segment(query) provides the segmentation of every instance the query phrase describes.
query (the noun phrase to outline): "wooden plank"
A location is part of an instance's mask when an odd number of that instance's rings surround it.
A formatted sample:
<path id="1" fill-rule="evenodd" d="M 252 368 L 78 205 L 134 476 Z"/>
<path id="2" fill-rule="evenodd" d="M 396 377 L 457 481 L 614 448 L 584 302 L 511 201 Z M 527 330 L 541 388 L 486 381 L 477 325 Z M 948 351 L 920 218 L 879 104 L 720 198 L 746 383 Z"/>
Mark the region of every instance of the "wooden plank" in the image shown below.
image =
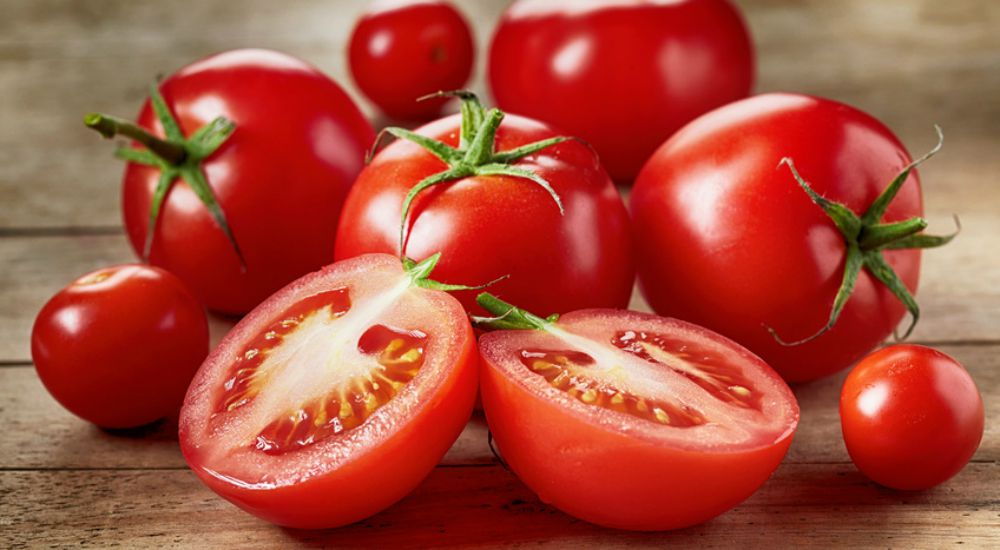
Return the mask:
<path id="1" fill-rule="evenodd" d="M 65 411 L 47 393 L 30 366 L 0 368 L 0 426 L 6 426 L 5 436 L 0 439 L 0 469 L 94 469 L 129 468 L 182 469 L 186 467 L 176 443 L 176 422 L 167 421 L 141 430 L 108 432 L 97 428 Z M 794 442 L 785 461 L 789 463 L 848 463 L 850 459 L 843 444 L 839 425 L 838 400 L 844 374 L 794 388 L 801 407 L 801 422 Z M 986 403 L 1000 403 L 1000 346 L 954 346 L 941 348 L 963 363 L 974 376 Z M 487 443 L 486 424 L 482 416 L 475 416 L 453 447 L 441 462 L 445 465 L 478 465 L 496 463 Z M 988 406 L 985 436 L 974 461 L 1000 461 L 1000 407 Z"/>
<path id="2" fill-rule="evenodd" d="M 704 525 L 670 533 L 635 533 L 603 529 L 574 519 L 544 505 L 509 473 L 497 466 L 437 469 L 413 494 L 386 511 L 360 523 L 331 531 L 301 531 L 278 528 L 249 516 L 207 491 L 190 472 L 180 471 L 0 472 L 0 516 L 5 524 L 0 532 L 0 545 L 11 549 L 38 545 L 155 548 L 287 547 L 291 545 L 334 547 L 420 547 L 456 545 L 521 546 L 526 544 L 563 547 L 622 545 L 661 546 L 666 543 L 707 548 L 753 545 L 776 548 L 810 546 L 923 548 L 959 544 L 975 547 L 989 547 L 1000 525 L 996 482 L 1000 470 L 996 463 L 975 464 L 945 485 L 923 493 L 898 493 L 877 487 L 845 465 L 784 465 L 756 495 L 737 508 Z"/>

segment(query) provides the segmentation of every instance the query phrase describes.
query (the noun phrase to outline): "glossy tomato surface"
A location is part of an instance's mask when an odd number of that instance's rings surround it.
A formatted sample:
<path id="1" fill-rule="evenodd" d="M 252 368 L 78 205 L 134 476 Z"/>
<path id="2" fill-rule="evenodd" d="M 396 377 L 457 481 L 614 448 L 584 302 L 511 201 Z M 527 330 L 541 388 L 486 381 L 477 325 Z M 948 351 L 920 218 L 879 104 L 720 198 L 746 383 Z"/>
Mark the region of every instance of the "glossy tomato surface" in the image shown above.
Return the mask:
<path id="1" fill-rule="evenodd" d="M 483 407 L 502 456 L 521 480 L 545 502 L 586 521 L 610 527 L 643 530 L 675 529 L 703 522 L 739 504 L 765 482 L 784 457 L 797 425 L 799 412 L 795 398 L 780 377 L 757 357 L 730 340 L 694 325 L 649 314 L 618 310 L 585 310 L 566 314 L 548 330 L 496 331 L 480 337 Z"/>
<path id="2" fill-rule="evenodd" d="M 179 179 L 167 194 L 153 238 L 149 261 L 178 275 L 210 309 L 231 314 L 245 313 L 283 285 L 332 261 L 338 214 L 351 184 L 362 167 L 364 155 L 374 137 L 373 129 L 339 86 L 307 63 L 277 52 L 262 50 L 235 50 L 211 56 L 181 69 L 160 83 L 160 89 L 186 137 L 221 115 L 236 123 L 236 131 L 201 165 L 246 261 L 245 271 L 224 232 L 191 188 Z M 125 225 L 133 247 L 139 254 L 143 250 L 153 195 L 161 170 L 133 163 L 125 170 L 122 200 Z M 159 136 L 165 135 L 147 100 L 139 114 L 138 123 Z"/>
<path id="3" fill-rule="evenodd" d="M 765 94 L 725 106 L 692 122 L 659 148 L 641 172 L 630 199 L 641 291 L 655 311 L 703 325 L 743 344 L 792 382 L 810 381 L 848 367 L 888 336 L 906 311 L 898 299 L 866 270 L 862 270 L 852 294 L 834 328 L 811 342 L 796 346 L 781 346 L 766 328 L 771 327 L 788 342 L 812 335 L 826 324 L 844 269 L 846 240 L 819 206 L 813 203 L 780 160 L 790 157 L 801 174 L 821 196 L 842 203 L 860 216 L 911 159 L 905 148 L 883 124 L 861 111 L 830 100 L 794 94 Z M 883 217 L 887 223 L 923 214 L 920 181 L 914 170 Z M 887 250 L 882 254 L 912 293 L 918 285 L 920 250 Z"/>
<path id="4" fill-rule="evenodd" d="M 547 180 L 566 206 L 564 216 L 547 191 L 528 179 L 504 176 L 476 176 L 448 182 L 419 193 L 408 216 L 410 231 L 405 250 L 407 257 L 422 259 L 440 251 L 443 257 L 433 275 L 438 280 L 467 285 L 480 285 L 507 276 L 490 287 L 491 292 L 533 311 L 548 314 L 588 307 L 625 307 L 635 280 L 627 213 L 622 200 L 592 150 L 577 141 L 568 141 L 542 150 L 515 163 L 514 167 L 529 170 Z M 336 258 L 341 259 L 369 252 L 398 253 L 400 219 L 405 195 L 421 180 L 446 168 L 444 163 L 419 146 L 400 139 L 382 150 L 360 174 L 345 204 L 337 237 Z M 506 116 L 497 134 L 497 151 L 505 151 L 556 135 L 548 126 L 518 116 Z M 460 116 L 454 115 L 426 125 L 416 132 L 457 146 Z M 455 293 L 469 311 L 479 311 L 473 290 Z"/>
<path id="5" fill-rule="evenodd" d="M 386 114 L 397 119 L 412 120 L 429 119 L 438 114 L 446 100 L 442 98 L 417 101 L 421 97 L 435 92 L 457 90 L 464 87 L 472 71 L 475 47 L 469 26 L 457 9 L 448 2 L 436 0 L 380 0 L 371 3 L 354 28 L 349 43 L 349 60 L 351 73 L 360 90 Z"/>
<path id="6" fill-rule="evenodd" d="M 918 490 L 930 488 L 952 478 L 967 464 L 979 446 L 984 431 L 984 412 L 982 399 L 973 379 L 960 363 L 942 352 L 920 345 L 895 345 L 879 350 L 864 358 L 849 375 L 844 384 L 840 400 L 840 413 L 844 440 L 852 460 L 865 475 L 880 484 L 897 489 Z"/>
<path id="7" fill-rule="evenodd" d="M 738 10 L 727 0 L 685 0 L 668 2 L 617 0 L 519 0 L 506 10 L 495 32 L 490 48 L 488 73 L 490 89 L 497 104 L 506 111 L 543 120 L 594 145 L 611 176 L 619 183 L 631 183 L 648 156 L 678 128 L 705 112 L 748 95 L 754 82 L 754 51 L 746 26 Z"/>
<path id="8" fill-rule="evenodd" d="M 140 426 L 176 413 L 191 379 L 208 352 L 209 334 L 204 309 L 176 276 L 157 268 L 143 265 L 122 265 L 103 269 L 84 275 L 56 294 L 37 315 L 32 333 L 32 356 L 38 375 L 51 395 L 71 413 L 104 428 L 126 428 Z"/>
<path id="9" fill-rule="evenodd" d="M 272 296 L 242 320 L 208 358 L 190 386 L 180 418 L 180 443 L 189 466 L 209 488 L 248 512 L 279 525 L 304 528 L 334 527 L 358 521 L 383 509 L 405 496 L 427 475 L 459 435 L 471 413 L 477 385 L 477 357 L 472 329 L 460 304 L 446 293 L 415 287 L 392 255 L 367 255 L 331 265 L 298 280 Z"/>

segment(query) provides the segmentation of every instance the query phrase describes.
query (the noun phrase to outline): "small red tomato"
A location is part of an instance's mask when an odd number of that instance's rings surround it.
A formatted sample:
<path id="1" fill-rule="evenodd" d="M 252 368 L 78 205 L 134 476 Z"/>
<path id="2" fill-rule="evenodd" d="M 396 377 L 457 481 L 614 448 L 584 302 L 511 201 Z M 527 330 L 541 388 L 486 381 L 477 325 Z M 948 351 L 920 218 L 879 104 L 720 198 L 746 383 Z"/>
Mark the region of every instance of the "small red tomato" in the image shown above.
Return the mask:
<path id="1" fill-rule="evenodd" d="M 455 90 L 464 87 L 471 73 L 474 59 L 474 41 L 468 25 L 460 13 L 450 3 L 434 0 L 388 0 L 374 2 L 358 22 L 350 38 L 349 59 L 351 73 L 360 90 L 386 114 L 397 119 L 428 119 L 438 114 L 447 98 L 436 98 L 417 102 L 419 98 L 435 92 Z"/>
<path id="2" fill-rule="evenodd" d="M 978 447 L 984 431 L 984 412 L 982 398 L 971 376 L 955 359 L 939 351 L 919 345 L 894 345 L 868 355 L 853 370 L 844 383 L 840 401 L 840 414 L 844 440 L 852 460 L 863 473 L 877 483 L 896 489 L 919 490 L 935 486 L 954 476 L 967 464 Z"/>
<path id="3" fill-rule="evenodd" d="M 190 380 L 207 354 L 209 343 L 208 325 L 203 308 L 176 276 L 157 268 L 143 265 L 123 265 L 95 271 L 78 279 L 55 295 L 38 314 L 32 332 L 32 356 L 38 375 L 52 396 L 72 413 L 101 427 L 120 428 L 140 426 L 170 415 L 178 410 Z"/>

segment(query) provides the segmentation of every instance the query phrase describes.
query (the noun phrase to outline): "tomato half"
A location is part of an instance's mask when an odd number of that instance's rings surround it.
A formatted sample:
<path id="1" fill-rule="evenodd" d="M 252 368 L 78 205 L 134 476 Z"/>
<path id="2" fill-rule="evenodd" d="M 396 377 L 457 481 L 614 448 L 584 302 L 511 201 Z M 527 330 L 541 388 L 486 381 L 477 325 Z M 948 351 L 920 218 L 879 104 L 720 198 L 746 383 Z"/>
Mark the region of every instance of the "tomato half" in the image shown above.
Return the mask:
<path id="1" fill-rule="evenodd" d="M 692 321 L 742 343 L 792 382 L 809 381 L 846 368 L 892 333 L 906 311 L 903 298 L 911 302 L 918 283 L 922 244 L 930 236 L 912 234 L 895 242 L 866 244 L 866 235 L 895 221 L 919 222 L 910 229 L 921 230 L 923 208 L 919 175 L 907 168 L 911 156 L 892 132 L 870 115 L 836 101 L 796 94 L 764 94 L 719 108 L 689 124 L 657 150 L 641 172 L 630 199 L 640 287 L 655 312 Z M 843 205 L 848 216 L 866 216 L 876 200 L 902 171 L 903 181 L 887 209 L 849 239 L 822 207 L 815 203 L 796 180 L 784 158 L 791 161 L 818 196 Z M 863 255 L 864 263 L 832 329 L 819 333 L 828 323 L 852 253 Z M 768 329 L 788 342 L 820 335 L 802 345 L 782 345 Z"/>
<path id="2" fill-rule="evenodd" d="M 140 426 L 176 413 L 194 373 L 208 352 L 209 342 L 208 324 L 203 308 L 176 276 L 157 268 L 143 265 L 122 265 L 98 270 L 81 277 L 55 295 L 39 312 L 32 330 L 32 356 L 38 375 L 49 392 L 69 411 L 90 422 L 106 428 L 124 428 Z"/>
<path id="3" fill-rule="evenodd" d="M 497 27 L 490 47 L 488 72 L 490 89 L 498 105 L 508 111 L 542 120 L 588 141 L 596 148 L 611 176 L 619 183 L 631 183 L 648 156 L 678 128 L 706 111 L 749 95 L 754 79 L 754 49 L 739 10 L 727 0 L 677 0 L 666 2 L 610 0 L 518 0 L 507 9 Z"/>
<path id="4" fill-rule="evenodd" d="M 979 446 L 984 431 L 984 412 L 982 398 L 972 377 L 954 358 L 934 349 L 916 345 L 894 345 L 875 352 L 864 358 L 847 377 L 840 397 L 840 414 L 844 440 L 852 460 L 865 475 L 880 484 L 897 489 L 918 490 L 930 488 L 952 478 L 967 464 Z"/>
<path id="5" fill-rule="evenodd" d="M 462 138 L 463 128 L 469 129 L 469 111 L 477 111 L 480 118 L 490 116 L 498 125 L 494 140 L 481 140 L 485 161 L 478 167 L 460 160 L 453 168 L 427 149 L 403 138 L 382 149 L 360 175 L 346 200 L 337 237 L 336 259 L 372 252 L 397 254 L 400 249 L 400 225 L 404 202 L 410 190 L 429 177 L 448 171 L 484 171 L 451 178 L 416 195 L 406 220 L 408 232 L 404 251 L 408 257 L 423 258 L 441 252 L 443 257 L 435 273 L 442 280 L 477 286 L 495 281 L 490 290 L 535 311 L 548 314 L 587 307 L 626 307 L 633 287 L 634 273 L 628 215 L 620 196 L 592 150 L 576 140 L 562 141 L 510 162 L 501 156 L 527 145 L 560 137 L 542 123 L 492 110 L 485 112 L 474 97 L 465 97 L 466 123 L 461 115 L 447 117 L 417 129 L 416 135 L 439 141 L 441 147 L 451 147 L 458 156 L 467 156 L 474 140 Z M 469 311 L 478 311 L 474 292 L 455 293 Z M 551 186 L 551 193 L 528 177 L 541 178 Z M 554 194 L 561 198 L 561 204 L 552 199 Z M 510 169 L 524 175 L 510 175 Z"/>
<path id="6" fill-rule="evenodd" d="M 326 528 L 352 523 L 390 506 L 417 486 L 457 438 L 471 414 L 477 385 L 475 339 L 461 304 L 445 292 L 419 287 L 394 256 L 367 255 L 334 264 L 300 279 L 273 295 L 236 325 L 206 361 L 190 386 L 180 418 L 180 445 L 190 467 L 208 487 L 246 511 L 280 525 L 304 528 Z"/>
<path id="7" fill-rule="evenodd" d="M 386 114 L 397 119 L 411 120 L 428 119 L 439 113 L 447 99 L 440 98 L 417 101 L 421 97 L 440 91 L 458 90 L 464 87 L 472 71 L 475 49 L 472 34 L 467 23 L 457 9 L 448 2 L 437 0 L 381 0 L 370 4 L 355 26 L 350 39 L 348 57 L 351 73 L 360 90 Z"/>
<path id="8" fill-rule="evenodd" d="M 173 162 L 154 157 L 146 163 L 133 161 L 138 151 L 132 153 L 123 177 L 122 206 L 128 237 L 138 255 L 148 253 L 149 261 L 178 275 L 210 309 L 229 314 L 244 314 L 285 284 L 332 261 L 338 214 L 351 184 L 363 165 L 364 154 L 375 136 L 372 127 L 340 87 L 311 65 L 282 53 L 263 50 L 234 50 L 202 59 L 175 72 L 158 85 L 166 106 L 180 130 L 171 137 L 148 100 L 136 119 L 139 127 L 182 148 L 184 155 Z M 158 188 L 165 193 L 152 236 L 148 234 Z M 167 170 L 178 172 L 166 182 L 160 181 Z M 207 128 L 208 140 L 198 138 Z M 194 180 L 200 173 L 203 185 Z"/>
<path id="9" fill-rule="evenodd" d="M 703 522 L 739 504 L 765 482 L 784 457 L 797 425 L 799 412 L 795 398 L 780 377 L 756 356 L 726 338 L 686 322 L 623 310 L 585 310 L 569 313 L 537 330 L 502 330 L 485 334 L 480 339 L 483 408 L 503 458 L 522 481 L 545 501 L 576 517 L 604 526 L 642 530 L 674 529 Z"/>

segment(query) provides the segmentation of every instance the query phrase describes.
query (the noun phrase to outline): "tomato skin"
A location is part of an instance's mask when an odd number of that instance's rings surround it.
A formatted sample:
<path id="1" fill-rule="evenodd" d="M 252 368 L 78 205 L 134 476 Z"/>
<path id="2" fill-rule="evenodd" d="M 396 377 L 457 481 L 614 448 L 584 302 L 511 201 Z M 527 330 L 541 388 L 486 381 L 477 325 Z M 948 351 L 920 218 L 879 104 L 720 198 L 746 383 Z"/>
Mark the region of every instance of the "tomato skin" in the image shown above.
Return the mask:
<path id="1" fill-rule="evenodd" d="M 891 346 L 868 355 L 854 369 L 845 380 L 840 399 L 840 414 L 844 440 L 852 460 L 864 474 L 879 484 L 902 490 L 924 490 L 940 484 L 957 474 L 969 461 L 980 444 L 984 429 L 984 412 L 982 398 L 972 378 L 960 363 L 944 353 L 924 346 L 904 344 Z"/>
<path id="2" fill-rule="evenodd" d="M 576 517 L 607 527 L 646 531 L 676 529 L 702 523 L 742 502 L 761 486 L 780 463 L 789 448 L 798 420 L 798 407 L 791 392 L 769 368 L 762 367 L 781 389 L 776 400 L 786 400 L 791 410 L 787 429 L 772 441 L 752 447 L 716 449 L 664 445 L 641 426 L 626 420 L 613 427 L 539 396 L 522 377 L 501 366 L 489 349 L 498 347 L 498 333 L 487 333 L 480 338 L 481 362 L 481 396 L 489 426 L 505 462 L 540 499 Z M 565 315 L 560 319 L 573 324 L 589 317 L 614 316 L 621 320 L 649 314 L 600 310 L 582 310 Z"/>
<path id="3" fill-rule="evenodd" d="M 906 309 L 884 285 L 862 269 L 855 288 L 834 328 L 810 343 L 789 347 L 780 345 L 764 327 L 771 326 L 787 341 L 808 337 L 825 325 L 842 276 L 846 251 L 844 238 L 824 212 L 809 199 L 780 161 L 789 156 L 802 175 L 818 193 L 861 214 L 910 160 L 907 150 L 883 124 L 863 112 L 831 100 L 795 94 L 765 94 L 725 106 L 692 122 L 657 150 L 638 178 L 629 203 L 637 249 L 639 284 L 646 299 L 657 313 L 689 320 L 732 338 L 763 358 L 789 382 L 804 382 L 828 375 L 849 366 L 887 337 L 903 316 Z M 883 218 L 888 222 L 923 215 L 919 176 L 913 171 Z M 884 251 L 883 255 L 912 293 L 917 289 L 921 254 L 917 249 Z"/>
<path id="4" fill-rule="evenodd" d="M 501 19 L 491 42 L 488 73 L 490 88 L 498 105 L 504 110 L 546 121 L 592 143 L 615 182 L 630 184 L 647 158 L 661 143 L 684 124 L 711 109 L 749 95 L 754 79 L 754 49 L 739 11 L 727 0 L 687 0 L 676 2 L 637 2 L 577 0 L 555 3 L 544 0 L 521 0 L 510 6 Z"/>
<path id="5" fill-rule="evenodd" d="M 413 289 L 424 296 L 430 309 L 441 312 L 453 334 L 433 334 L 448 346 L 448 362 L 439 378 L 428 379 L 416 390 L 427 397 L 412 404 L 406 417 L 379 416 L 378 427 L 369 432 L 376 444 L 349 431 L 337 437 L 347 438 L 312 456 L 318 470 L 298 473 L 293 481 L 251 483 L 219 468 L 235 458 L 212 461 L 213 437 L 206 427 L 213 413 L 210 401 L 234 352 L 291 303 L 346 279 L 362 285 L 387 273 L 402 273 L 398 258 L 386 255 L 367 255 L 331 265 L 295 281 L 258 306 L 230 332 L 208 358 L 190 386 L 179 421 L 180 448 L 193 472 L 213 491 L 253 515 L 282 526 L 308 529 L 337 527 L 359 521 L 386 508 L 411 492 L 430 472 L 461 433 L 472 412 L 478 384 L 478 358 L 473 331 L 460 304 L 444 292 Z M 256 455 L 255 460 L 266 461 L 262 471 L 271 478 L 279 478 L 278 467 L 286 459 Z M 287 460 L 313 451 L 308 448 L 286 454 Z M 222 452 L 234 456 L 231 448 Z"/>
<path id="6" fill-rule="evenodd" d="M 177 412 L 192 376 L 208 352 L 209 341 L 208 324 L 203 308 L 175 275 L 154 267 L 132 264 L 105 268 L 83 276 L 50 299 L 37 316 L 32 333 L 32 357 L 38 374 L 50 394 L 72 413 L 96 425 L 107 428 L 139 427 Z"/>
<path id="7" fill-rule="evenodd" d="M 442 258 L 434 273 L 436 280 L 477 286 L 507 276 L 490 287 L 490 291 L 524 307 L 546 315 L 588 307 L 625 307 L 635 281 L 628 217 L 623 202 L 593 152 L 581 143 L 569 141 L 547 148 L 514 164 L 532 171 L 549 181 L 566 206 L 562 216 L 549 193 L 531 181 L 503 176 L 473 177 L 442 184 L 418 194 L 409 217 L 411 230 L 406 249 L 407 256 L 420 259 L 441 251 Z M 336 256 L 338 260 L 369 252 L 398 253 L 400 213 L 407 192 L 422 179 L 445 168 L 445 164 L 425 150 L 402 139 L 387 147 L 362 171 L 346 201 L 337 238 Z M 497 152 L 558 135 L 546 125 L 508 114 L 497 132 Z M 453 146 L 458 144 L 460 116 L 455 114 L 416 130 Z M 454 292 L 468 311 L 482 312 L 475 302 L 475 291 Z"/>
<path id="8" fill-rule="evenodd" d="M 475 47 L 469 26 L 457 9 L 447 2 L 433 0 L 383 1 L 372 4 L 354 27 L 349 44 L 349 60 L 351 73 L 360 90 L 387 115 L 396 119 L 425 120 L 439 114 L 447 99 L 416 100 L 421 97 L 436 92 L 462 89 L 471 75 L 475 53 Z"/>
<path id="9" fill-rule="evenodd" d="M 153 240 L 149 261 L 178 275 L 210 309 L 229 314 L 244 314 L 287 282 L 331 262 L 338 214 L 351 183 L 362 167 L 365 152 L 375 136 L 372 127 L 340 87 L 312 66 L 284 54 L 263 50 L 236 50 L 218 54 L 184 67 L 163 81 L 159 88 L 177 118 L 183 133 L 188 136 L 219 115 L 236 123 L 235 133 L 211 156 L 202 163 L 203 171 L 217 198 L 246 260 L 245 272 L 224 232 L 187 184 L 178 180 L 167 194 Z M 152 198 L 160 169 L 129 163 L 124 174 L 122 196 L 124 222 L 134 251 L 143 253 Z M 160 137 L 164 133 L 147 100 L 138 115 L 137 123 Z"/>

